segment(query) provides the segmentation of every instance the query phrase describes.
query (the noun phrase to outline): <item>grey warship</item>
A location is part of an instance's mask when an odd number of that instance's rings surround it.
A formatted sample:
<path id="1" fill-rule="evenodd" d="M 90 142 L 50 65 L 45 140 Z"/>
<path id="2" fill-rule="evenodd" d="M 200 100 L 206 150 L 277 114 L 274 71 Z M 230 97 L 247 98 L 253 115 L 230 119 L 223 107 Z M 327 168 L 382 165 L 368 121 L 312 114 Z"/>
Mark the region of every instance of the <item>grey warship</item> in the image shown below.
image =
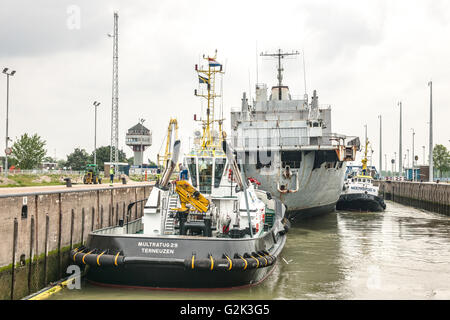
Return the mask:
<path id="1" fill-rule="evenodd" d="M 305 92 L 303 99 L 293 99 L 288 86 L 283 84 L 283 72 L 282 59 L 290 55 L 297 55 L 299 52 L 285 53 L 280 50 L 274 54 L 261 53 L 261 56 L 269 56 L 277 58 L 278 84 L 272 87 L 269 96 L 267 85 L 257 82 L 253 104 L 249 102 L 244 91 L 240 110 L 231 110 L 231 132 L 233 144 L 245 175 L 258 181 L 262 188 L 281 200 L 287 207 L 287 214 L 292 218 L 306 217 L 334 211 L 341 192 L 345 176 L 347 160 L 353 162 L 360 147 L 359 138 L 332 133 L 331 118 L 331 107 L 320 108 L 316 89 L 310 100 Z"/>

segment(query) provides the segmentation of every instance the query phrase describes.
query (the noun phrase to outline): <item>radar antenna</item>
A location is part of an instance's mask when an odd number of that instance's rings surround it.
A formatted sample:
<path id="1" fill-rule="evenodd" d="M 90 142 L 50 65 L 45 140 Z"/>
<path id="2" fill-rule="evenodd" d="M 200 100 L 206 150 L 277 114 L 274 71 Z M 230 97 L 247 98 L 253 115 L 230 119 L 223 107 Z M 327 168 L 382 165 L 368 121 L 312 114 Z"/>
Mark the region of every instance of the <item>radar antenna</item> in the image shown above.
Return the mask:
<path id="1" fill-rule="evenodd" d="M 279 48 L 277 53 L 263 53 L 259 54 L 262 56 L 275 57 L 278 59 L 278 67 L 277 69 L 278 73 L 277 77 L 278 81 L 278 86 L 281 87 L 282 85 L 282 81 L 283 77 L 282 73 L 284 70 L 282 67 L 281 63 L 281 59 L 286 57 L 288 56 L 299 55 L 298 51 L 288 53 L 286 52 L 281 52 L 283 51 Z M 278 90 L 279 98 L 281 101 L 281 90 Z"/>

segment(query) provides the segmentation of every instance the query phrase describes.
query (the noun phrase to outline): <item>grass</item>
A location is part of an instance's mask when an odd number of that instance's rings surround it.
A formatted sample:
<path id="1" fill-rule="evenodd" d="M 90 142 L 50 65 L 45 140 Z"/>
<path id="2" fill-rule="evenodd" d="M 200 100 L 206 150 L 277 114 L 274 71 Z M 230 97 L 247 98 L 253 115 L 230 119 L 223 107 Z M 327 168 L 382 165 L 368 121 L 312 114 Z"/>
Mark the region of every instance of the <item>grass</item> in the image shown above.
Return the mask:
<path id="1" fill-rule="evenodd" d="M 43 186 L 58 185 L 62 185 L 65 183 L 63 179 L 65 177 L 61 175 L 52 175 L 24 174 L 13 174 L 8 176 L 8 178 L 0 177 L 0 187 L 13 187 L 36 186 Z"/>
<path id="2" fill-rule="evenodd" d="M 17 187 L 42 186 L 65 185 L 64 178 L 71 178 L 72 184 L 83 184 L 83 175 L 73 175 L 51 174 L 11 174 L 6 178 L 0 175 L 0 188 Z M 130 180 L 135 181 L 144 181 L 144 176 L 137 176 L 130 176 Z M 105 177 L 101 176 L 102 184 L 109 184 L 109 176 Z M 156 176 L 148 175 L 147 180 L 149 181 L 156 180 Z M 115 182 L 120 181 L 116 175 Z"/>

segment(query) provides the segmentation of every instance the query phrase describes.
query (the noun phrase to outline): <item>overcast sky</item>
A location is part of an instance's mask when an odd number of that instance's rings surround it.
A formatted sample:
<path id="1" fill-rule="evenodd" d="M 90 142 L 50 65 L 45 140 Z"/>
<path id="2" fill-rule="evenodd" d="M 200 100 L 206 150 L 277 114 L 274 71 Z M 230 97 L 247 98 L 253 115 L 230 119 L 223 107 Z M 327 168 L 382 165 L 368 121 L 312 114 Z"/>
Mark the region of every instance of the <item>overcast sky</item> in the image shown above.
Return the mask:
<path id="1" fill-rule="evenodd" d="M 144 125 L 153 131 L 153 145 L 145 152 L 145 158 L 155 161 L 171 117 L 177 117 L 185 146 L 194 129 L 193 114 L 201 111 L 200 99 L 192 94 L 199 84 L 194 68 L 201 55 L 218 53 L 218 60 L 225 65 L 223 107 L 228 129 L 230 109 L 240 106 L 242 93 L 256 82 L 256 52 L 282 50 L 304 52 L 306 67 L 306 86 L 309 96 L 316 88 L 320 104 L 332 106 L 332 132 L 364 138 L 364 124 L 368 125 L 368 135 L 374 150 L 374 164 L 378 165 L 379 131 L 379 114 L 383 119 L 383 152 L 390 160 L 398 150 L 399 101 L 403 102 L 403 152 L 412 147 L 412 127 L 415 131 L 415 152 L 422 164 L 422 145 L 428 150 L 429 93 L 428 81 L 433 80 L 434 142 L 450 147 L 450 2 L 437 0 L 429 1 L 238 1 L 132 1 L 0 0 L 0 68 L 8 67 L 17 71 L 10 83 L 9 136 L 14 140 L 24 133 L 37 133 L 47 141 L 48 155 L 63 160 L 76 146 L 92 152 L 94 145 L 94 101 L 101 101 L 98 111 L 97 147 L 110 144 L 112 63 L 112 39 L 106 36 L 113 30 L 113 11 L 119 12 L 119 147 L 132 157 L 132 150 L 125 145 L 125 132 L 142 118 L 146 119 Z M 293 95 L 302 95 L 304 91 L 302 56 L 285 62 L 284 84 L 289 85 Z M 258 58 L 259 81 L 271 86 L 276 83 L 275 61 Z M 4 149 L 6 103 L 6 77 L 2 74 L 0 89 L 0 144 Z"/>

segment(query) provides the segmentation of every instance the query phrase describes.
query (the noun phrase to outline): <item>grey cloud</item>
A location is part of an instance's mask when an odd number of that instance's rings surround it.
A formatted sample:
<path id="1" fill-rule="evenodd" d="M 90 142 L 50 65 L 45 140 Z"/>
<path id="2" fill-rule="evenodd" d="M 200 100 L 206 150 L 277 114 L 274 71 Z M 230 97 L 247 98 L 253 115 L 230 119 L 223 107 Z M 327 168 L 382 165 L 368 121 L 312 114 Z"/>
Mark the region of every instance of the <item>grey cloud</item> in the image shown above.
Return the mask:
<path id="1" fill-rule="evenodd" d="M 2 23 L 0 30 L 0 56 L 8 57 L 33 56 L 65 51 L 73 51 L 84 50 L 88 47 L 94 45 L 105 38 L 108 33 L 112 32 L 113 26 L 112 10 L 116 2 L 116 8 L 120 8 L 119 2 L 93 1 L 84 0 L 80 1 L 70 0 L 42 0 L 38 2 L 33 0 L 3 0 L 1 5 L 0 16 Z M 136 1 L 135 8 L 147 8 Z M 144 10 L 134 10 L 135 15 L 143 14 Z M 122 14 L 119 10 L 119 26 Z"/>
<path id="2" fill-rule="evenodd" d="M 340 2 L 335 5 L 324 6 L 319 4 L 308 4 L 306 7 L 306 25 L 314 30 L 309 40 L 316 42 L 320 47 L 320 51 L 316 54 L 321 58 L 326 59 L 327 63 L 342 55 L 353 56 L 361 46 L 374 45 L 379 43 L 383 40 L 384 32 L 384 22 L 385 8 L 381 1 L 376 9 L 370 13 L 371 18 L 373 15 L 376 23 L 371 24 L 361 10 L 352 10 L 352 7 L 343 8 Z"/>

